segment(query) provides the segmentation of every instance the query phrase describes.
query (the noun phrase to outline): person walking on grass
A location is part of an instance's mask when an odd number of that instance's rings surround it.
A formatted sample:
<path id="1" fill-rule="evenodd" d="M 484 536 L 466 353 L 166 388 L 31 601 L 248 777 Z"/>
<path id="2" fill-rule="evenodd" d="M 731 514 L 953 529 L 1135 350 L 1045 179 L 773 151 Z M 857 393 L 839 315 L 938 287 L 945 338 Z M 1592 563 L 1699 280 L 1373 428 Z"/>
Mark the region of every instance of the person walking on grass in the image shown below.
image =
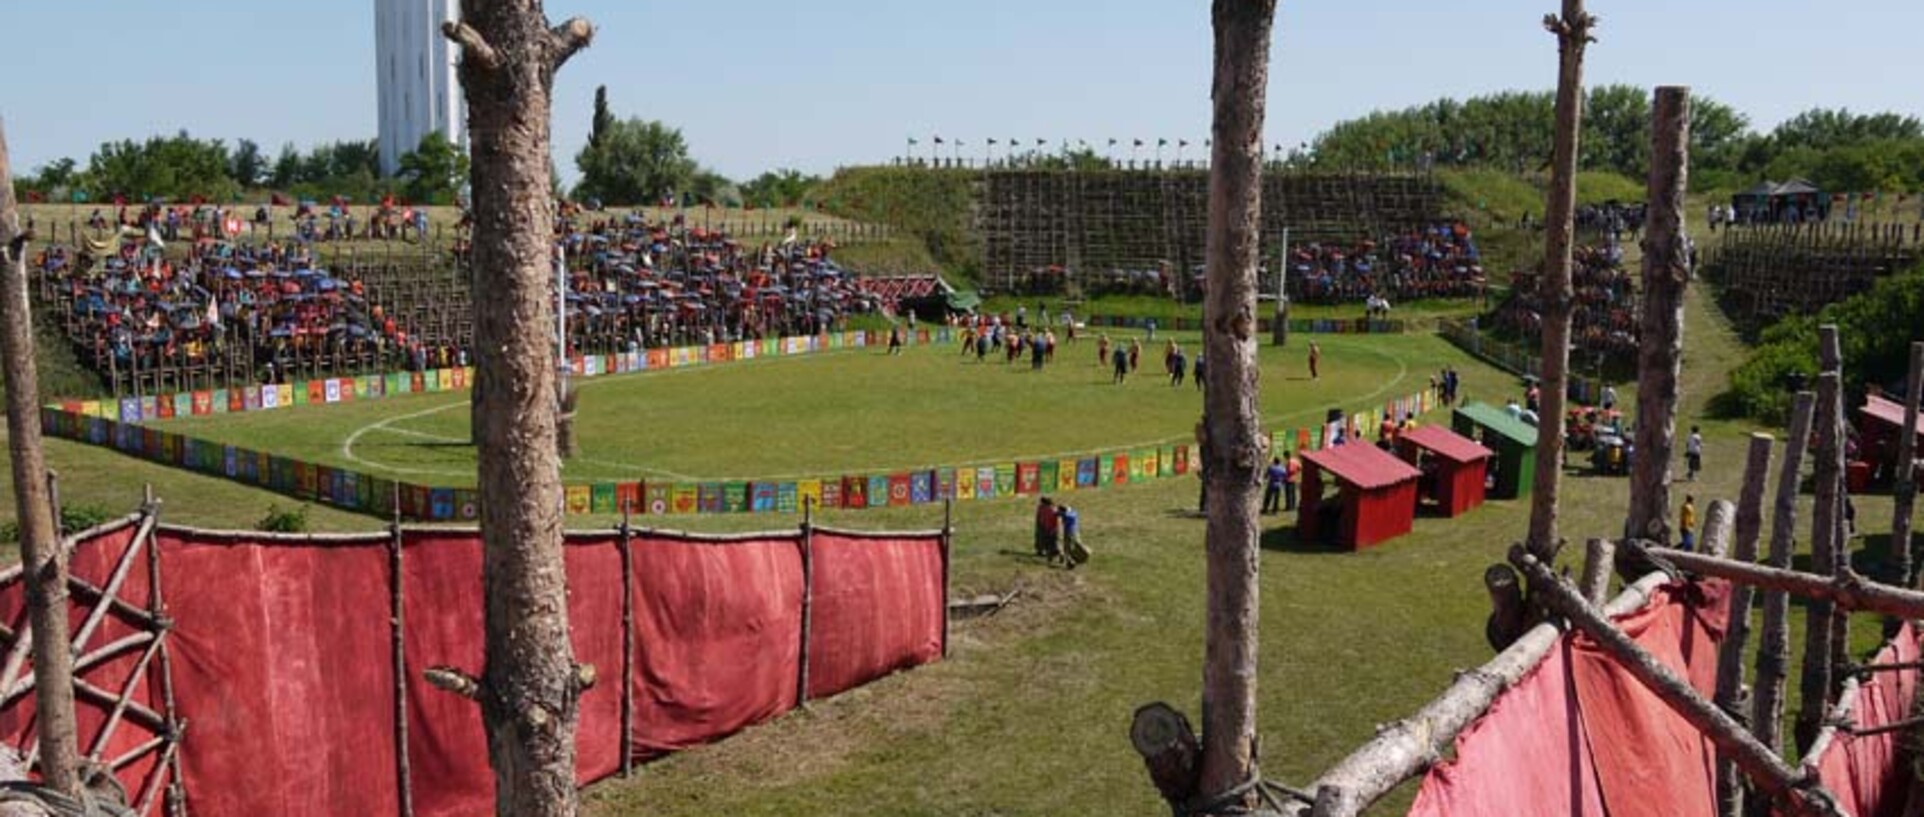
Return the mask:
<path id="1" fill-rule="evenodd" d="M 1685 453 L 1687 465 L 1687 480 L 1695 482 L 1700 471 L 1702 463 L 1702 447 L 1703 443 L 1699 426 L 1693 425 L 1690 434 L 1687 439 Z"/>
<path id="2" fill-rule="evenodd" d="M 1128 365 L 1131 373 L 1137 371 L 1142 347 L 1140 339 L 1132 338 L 1128 352 Z"/>
<path id="3" fill-rule="evenodd" d="M 1168 363 L 1169 382 L 1172 387 L 1180 387 L 1183 383 L 1186 375 L 1187 361 L 1186 356 L 1180 348 L 1175 348 Z"/>
<path id="4" fill-rule="evenodd" d="M 1127 351 L 1118 345 L 1112 353 L 1113 373 L 1112 383 L 1119 384 L 1124 382 L 1129 369 L 1129 361 Z"/>
<path id="5" fill-rule="evenodd" d="M 1312 381 L 1318 380 L 1320 376 L 1319 367 L 1321 356 L 1320 346 L 1314 341 L 1311 341 L 1308 345 L 1308 366 Z"/>
<path id="6" fill-rule="evenodd" d="M 1265 472 L 1265 488 L 1260 512 L 1273 515 L 1279 512 L 1283 486 L 1287 483 L 1288 473 L 1280 457 L 1273 457 Z"/>
<path id="7" fill-rule="evenodd" d="M 1099 333 L 1097 344 L 1097 364 L 1099 367 L 1110 362 L 1110 355 L 1111 343 L 1106 333 Z"/>
<path id="8" fill-rule="evenodd" d="M 1697 514 L 1693 495 L 1686 495 L 1679 515 L 1680 549 L 1686 551 L 1694 551 Z"/>
<path id="9" fill-rule="evenodd" d="M 1041 335 L 1035 335 L 1030 338 L 1031 371 L 1041 371 L 1044 365 L 1047 347 Z"/>
<path id="10" fill-rule="evenodd" d="M 1205 359 L 1203 352 L 1199 350 L 1198 354 L 1195 360 L 1192 374 L 1196 390 L 1201 391 L 1204 389 L 1206 372 Z"/>

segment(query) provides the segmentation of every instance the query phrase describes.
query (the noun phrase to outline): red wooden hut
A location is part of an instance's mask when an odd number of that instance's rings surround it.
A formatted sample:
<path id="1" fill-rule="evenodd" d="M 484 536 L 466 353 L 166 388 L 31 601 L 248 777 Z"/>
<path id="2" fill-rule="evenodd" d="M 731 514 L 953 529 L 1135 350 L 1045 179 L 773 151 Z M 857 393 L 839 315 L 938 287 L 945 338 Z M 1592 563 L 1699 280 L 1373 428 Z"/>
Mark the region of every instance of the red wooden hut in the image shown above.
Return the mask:
<path id="1" fill-rule="evenodd" d="M 1872 395 L 1867 395 L 1865 405 L 1860 408 L 1860 421 L 1858 425 L 1860 458 L 1866 465 L 1863 479 L 1874 476 L 1878 481 L 1894 480 L 1897 474 L 1895 459 L 1900 441 L 1905 411 L 1903 403 Z M 1914 430 L 1918 437 L 1917 451 L 1924 455 L 1924 416 L 1921 416 Z M 1852 491 L 1863 490 L 1863 486 L 1853 486 Z"/>
<path id="2" fill-rule="evenodd" d="M 1415 463 L 1422 474 L 1418 486 L 1419 500 L 1433 500 L 1444 517 L 1454 517 L 1467 512 L 1484 502 L 1487 463 L 1495 452 L 1444 427 L 1432 425 L 1405 431 L 1397 437 L 1397 449 L 1404 460 Z"/>
<path id="3" fill-rule="evenodd" d="M 1304 467 L 1298 532 L 1305 540 L 1321 539 L 1352 550 L 1365 548 L 1411 531 L 1416 499 L 1417 469 L 1393 455 L 1371 445 L 1351 444 L 1303 453 Z M 1336 496 L 1325 498 L 1325 473 L 1338 487 Z"/>

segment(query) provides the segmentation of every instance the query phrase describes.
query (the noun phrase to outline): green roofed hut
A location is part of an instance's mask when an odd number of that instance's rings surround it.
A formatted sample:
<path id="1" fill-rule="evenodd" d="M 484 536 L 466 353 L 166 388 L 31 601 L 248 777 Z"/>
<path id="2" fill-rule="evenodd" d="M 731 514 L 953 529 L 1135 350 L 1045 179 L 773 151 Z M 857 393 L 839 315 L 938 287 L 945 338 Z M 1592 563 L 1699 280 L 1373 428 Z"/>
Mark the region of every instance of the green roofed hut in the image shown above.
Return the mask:
<path id="1" fill-rule="evenodd" d="M 1496 453 L 1489 466 L 1493 485 L 1486 495 L 1494 499 L 1516 499 L 1528 494 L 1534 479 L 1535 457 L 1534 452 L 1538 439 L 1538 428 L 1510 415 L 1506 410 L 1483 403 L 1471 403 L 1455 409 L 1451 426 L 1457 433 L 1476 441 Z"/>

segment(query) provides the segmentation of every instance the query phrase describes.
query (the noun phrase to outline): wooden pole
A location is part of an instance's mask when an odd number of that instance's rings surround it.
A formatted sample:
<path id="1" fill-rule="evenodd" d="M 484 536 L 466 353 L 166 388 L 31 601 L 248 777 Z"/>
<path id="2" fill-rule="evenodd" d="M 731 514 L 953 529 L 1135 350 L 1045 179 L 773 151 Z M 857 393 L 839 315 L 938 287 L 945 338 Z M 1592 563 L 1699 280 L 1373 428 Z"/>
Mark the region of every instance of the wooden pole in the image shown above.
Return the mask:
<path id="1" fill-rule="evenodd" d="M 1579 586 L 1582 590 L 1585 598 L 1593 604 L 1602 604 L 1607 598 L 1608 589 L 1614 561 L 1615 545 L 1608 540 L 1600 538 L 1590 538 L 1586 544 L 1586 553 Z"/>
<path id="2" fill-rule="evenodd" d="M 1911 619 L 1924 619 L 1924 592 L 1871 581 L 1852 571 L 1838 577 L 1752 564 L 1664 547 L 1650 547 L 1640 543 L 1620 543 L 1624 548 L 1633 547 L 1652 557 L 1666 561 L 1683 570 L 1784 592 L 1849 611 L 1862 611 Z"/>
<path id="3" fill-rule="evenodd" d="M 1683 218 L 1684 194 L 1687 180 L 1689 100 L 1687 88 L 1667 87 L 1657 89 L 1653 117 L 1653 154 L 1648 183 L 1649 219 L 1644 244 L 1638 363 L 1637 424 L 1625 536 L 1668 543 L 1672 539 L 1670 478 L 1674 449 L 1683 339 L 1683 301 L 1689 273 Z"/>
<path id="4" fill-rule="evenodd" d="M 1740 705 L 1743 691 L 1745 650 L 1748 642 L 1754 589 L 1751 585 L 1737 584 L 1730 594 L 1725 638 L 1719 648 L 1719 658 L 1714 700 L 1717 706 L 1740 720 L 1747 720 L 1748 709 Z M 1762 501 L 1773 441 L 1768 434 L 1753 434 L 1750 439 L 1735 525 L 1734 561 L 1747 564 L 1756 562 L 1761 527 Z M 1719 810 L 1722 817 L 1737 817 L 1743 813 L 1743 786 L 1733 760 L 1721 758 L 1718 773 Z"/>
<path id="5" fill-rule="evenodd" d="M 1378 729 L 1375 737 L 1329 769 L 1308 788 L 1312 791 L 1329 792 L 1335 807 L 1322 813 L 1323 817 L 1352 817 L 1373 804 L 1404 781 L 1426 769 L 1452 747 L 1459 733 L 1487 711 L 1496 699 L 1550 654 L 1564 633 L 1560 625 L 1544 622 L 1531 628 L 1491 660 L 1474 670 L 1458 673 L 1450 687 L 1410 717 Z M 1663 572 L 1652 572 L 1629 584 L 1603 608 L 1605 616 L 1620 616 L 1641 609 L 1669 579 Z"/>
<path id="6" fill-rule="evenodd" d="M 1529 579 L 1533 592 L 1542 594 L 1548 604 L 1569 618 L 1569 622 L 1587 635 L 1645 687 L 1716 745 L 1721 755 L 1735 763 L 1758 789 L 1768 794 L 1796 814 L 1845 816 L 1833 795 L 1764 747 L 1739 723 L 1694 690 L 1687 681 L 1676 674 L 1611 623 L 1603 614 L 1585 601 L 1572 585 L 1520 546 L 1511 551 L 1511 560 Z"/>
<path id="7" fill-rule="evenodd" d="M 1781 726 L 1786 677 L 1790 663 L 1789 596 L 1786 591 L 1767 588 L 1763 595 L 1762 633 L 1756 659 L 1757 669 L 1750 721 L 1753 732 L 1766 747 L 1781 754 Z M 1788 440 L 1779 474 L 1773 514 L 1771 543 L 1765 564 L 1775 569 L 1786 570 L 1790 568 L 1796 522 L 1796 501 L 1799 490 L 1801 464 L 1810 436 L 1815 397 L 1812 392 L 1802 392 L 1795 396 Z"/>
<path id="8" fill-rule="evenodd" d="M 406 617 L 405 611 L 404 536 L 402 525 L 400 489 L 398 483 L 393 490 L 392 516 L 389 528 L 390 614 L 390 637 L 392 680 L 394 699 L 394 722 L 393 737 L 396 755 L 396 775 L 398 810 L 399 817 L 412 817 L 413 813 L 409 743 L 407 688 L 408 673 L 405 650 Z"/>
<path id="9" fill-rule="evenodd" d="M 1204 391 L 1202 460 L 1208 493 L 1217 498 L 1208 508 L 1206 527 L 1206 628 L 1202 677 L 1202 757 L 1199 794 L 1207 811 L 1253 807 L 1256 794 L 1247 786 L 1256 776 L 1260 524 L 1256 491 L 1269 446 L 1260 426 L 1256 330 L 1261 214 L 1261 151 L 1270 47 L 1277 0 L 1213 0 L 1212 166 L 1210 171 L 1203 346 L 1212 370 Z"/>
<path id="10" fill-rule="evenodd" d="M 1915 480 L 1916 432 L 1920 401 L 1924 401 L 1924 341 L 1911 344 L 1905 395 L 1904 427 L 1900 432 L 1895 466 L 1896 472 L 1893 487 L 1893 518 L 1891 532 L 1891 549 L 1905 586 L 1915 586 L 1917 580 L 1911 556 L 1913 514 L 1918 487 Z"/>
<path id="11" fill-rule="evenodd" d="M 801 643 L 798 665 L 797 684 L 797 706 L 807 705 L 809 689 L 809 647 L 812 636 L 813 571 L 812 546 L 814 528 L 812 520 L 813 499 L 804 499 L 803 507 L 804 513 L 799 539 L 802 574 L 801 619 L 800 629 Z"/>
<path id="12" fill-rule="evenodd" d="M 1837 344 L 1836 326 L 1820 326 L 1820 349 L 1824 360 L 1818 380 L 1818 399 L 1816 413 L 1817 454 L 1815 472 L 1811 572 L 1823 575 L 1836 575 L 1840 564 L 1847 568 L 1848 560 L 1840 560 L 1841 508 L 1839 490 L 1843 474 L 1843 435 L 1841 378 L 1833 356 Z M 1821 600 L 1808 606 L 1801 683 L 1804 704 L 1796 723 L 1799 746 L 1808 746 L 1816 735 L 1827 704 L 1832 701 L 1833 683 L 1832 675 L 1835 629 L 1831 624 L 1835 610 L 1831 603 Z"/>
<path id="13" fill-rule="evenodd" d="M 1584 10 L 1584 0 L 1561 0 L 1561 16 L 1546 16 L 1542 24 L 1558 38 L 1559 64 L 1550 190 L 1546 203 L 1545 269 L 1540 281 L 1540 297 L 1543 304 L 1540 416 L 1548 418 L 1552 426 L 1562 421 L 1566 396 L 1573 290 L 1572 277 L 1576 171 L 1583 114 L 1583 58 L 1596 20 Z M 1549 557 L 1560 547 L 1558 502 L 1562 472 L 1563 439 L 1561 434 L 1541 435 L 1537 448 L 1528 542 L 1533 552 Z"/>
<path id="14" fill-rule="evenodd" d="M 32 636 L 33 670 L 37 694 L 35 711 L 42 779 L 49 788 L 73 798 L 82 794 L 75 715 L 67 582 L 68 564 L 51 510 L 47 469 L 44 458 L 31 305 L 28 298 L 26 256 L 31 236 L 20 228 L 3 125 L 0 121 L 0 357 L 4 358 L 7 424 L 13 485 Z"/>
<path id="15" fill-rule="evenodd" d="M 1830 708 L 1821 728 L 1802 757 L 1800 764 L 1801 771 L 1811 779 L 1816 778 L 1824 756 L 1830 749 L 1839 733 L 1852 734 L 1853 730 L 1848 728 L 1852 718 L 1855 700 L 1858 696 L 1861 681 L 1855 676 L 1849 678 L 1841 685 L 1838 701 Z"/>
<path id="16" fill-rule="evenodd" d="M 943 659 L 949 658 L 951 641 L 951 623 L 948 608 L 948 600 L 951 594 L 952 576 L 951 564 L 952 560 L 952 539 L 953 533 L 952 520 L 953 498 L 944 498 L 944 518 L 940 543 L 941 557 L 943 611 L 942 652 Z"/>
<path id="17" fill-rule="evenodd" d="M 634 616 L 632 542 L 633 529 L 631 525 L 632 503 L 626 500 L 622 504 L 622 517 L 619 542 L 619 554 L 622 573 L 622 598 L 621 631 L 623 635 L 620 684 L 621 694 L 620 718 L 621 722 L 620 750 L 621 754 L 621 776 L 625 778 L 631 776 L 633 763 L 634 671 L 635 634 L 633 620 Z"/>
<path id="18" fill-rule="evenodd" d="M 1836 326 L 1820 327 L 1820 356 L 1824 370 L 1836 374 L 1837 382 L 1833 408 L 1836 426 L 1835 472 L 1831 480 L 1833 521 L 1834 530 L 1832 563 L 1833 573 L 1840 575 L 1851 566 L 1850 550 L 1852 538 L 1846 506 L 1849 502 L 1845 466 L 1849 427 L 1848 411 L 1844 401 L 1841 343 Z M 1830 621 L 1830 660 L 1831 674 L 1828 693 L 1832 702 L 1836 701 L 1845 679 L 1840 669 L 1850 662 L 1849 611 L 1832 609 Z"/>
<path id="19" fill-rule="evenodd" d="M 173 741 L 168 748 L 166 768 L 168 780 L 166 791 L 166 813 L 171 817 L 186 817 L 186 800 L 182 772 L 177 746 L 184 735 L 185 723 L 181 721 L 176 703 L 170 647 L 164 637 L 158 652 L 162 693 L 162 711 Z M 158 622 L 169 622 L 166 609 L 159 548 L 156 544 L 147 548 L 150 585 L 149 614 Z M 158 530 L 162 506 L 150 483 L 143 486 L 143 508 L 150 508 Z"/>

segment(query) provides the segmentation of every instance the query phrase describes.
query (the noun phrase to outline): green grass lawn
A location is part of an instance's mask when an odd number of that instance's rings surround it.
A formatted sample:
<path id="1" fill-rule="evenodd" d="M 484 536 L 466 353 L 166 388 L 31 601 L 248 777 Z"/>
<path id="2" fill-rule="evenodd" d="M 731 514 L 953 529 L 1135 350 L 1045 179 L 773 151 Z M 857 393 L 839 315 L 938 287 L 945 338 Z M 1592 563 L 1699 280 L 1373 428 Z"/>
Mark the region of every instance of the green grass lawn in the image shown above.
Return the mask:
<path id="1" fill-rule="evenodd" d="M 1057 361 L 1040 372 L 993 354 L 985 363 L 960 356 L 954 344 L 912 348 L 897 357 L 872 348 L 584 380 L 576 423 L 583 454 L 565 467 L 569 480 L 782 478 L 1054 458 L 1079 453 L 1192 439 L 1202 394 L 1190 385 L 1174 389 L 1161 374 L 1162 336 L 1143 350 L 1139 372 L 1115 386 L 1109 367 L 1096 365 L 1095 338 L 1059 346 Z M 162 426 L 182 433 L 385 476 L 452 486 L 473 484 L 466 393 L 440 393 L 352 403 L 162 421 Z M 1358 411 L 1427 388 L 1430 375 L 1448 363 L 1460 367 L 1470 393 L 1507 393 L 1509 380 L 1433 336 L 1316 335 L 1324 355 L 1321 380 L 1307 378 L 1304 335 L 1285 348 L 1263 347 L 1263 412 L 1274 428 L 1311 427 L 1333 406 Z M 1178 337 L 1193 357 L 1199 340 L 1192 334 Z"/>

